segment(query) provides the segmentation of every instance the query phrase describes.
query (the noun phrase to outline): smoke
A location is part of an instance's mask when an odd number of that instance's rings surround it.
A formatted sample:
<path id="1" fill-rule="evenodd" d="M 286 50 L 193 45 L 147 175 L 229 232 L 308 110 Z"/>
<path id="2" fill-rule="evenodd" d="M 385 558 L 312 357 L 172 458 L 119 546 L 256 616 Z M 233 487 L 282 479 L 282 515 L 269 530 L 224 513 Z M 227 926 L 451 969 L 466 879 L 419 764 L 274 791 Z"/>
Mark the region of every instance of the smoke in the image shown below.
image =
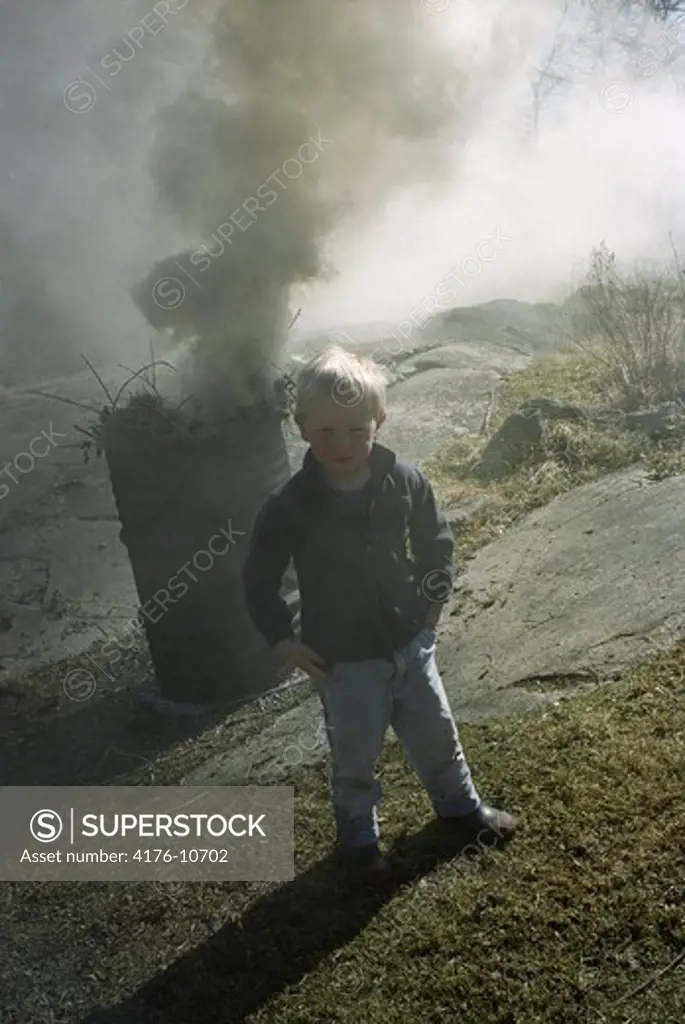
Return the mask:
<path id="1" fill-rule="evenodd" d="M 602 238 L 623 258 L 668 259 L 671 233 L 680 245 L 685 234 L 680 198 L 685 139 L 682 99 L 682 30 L 630 14 L 609 18 L 622 4 L 559 0 L 345 0 L 330 5 L 314 0 L 138 0 L 94 6 L 86 0 L 37 0 L 5 7 L 0 14 L 0 264 L 0 384 L 80 370 L 79 352 L 102 362 L 143 365 L 151 336 L 164 356 L 159 329 L 169 327 L 184 353 L 191 384 L 225 405 L 249 399 L 265 366 L 279 361 L 291 310 L 303 305 L 302 329 L 363 321 L 405 319 L 452 273 L 450 305 L 467 305 L 497 297 L 552 301 L 566 296 L 590 251 Z M 507 238 L 494 257 L 488 238 Z"/>
<path id="2" fill-rule="evenodd" d="M 34 0 L 29 4 L 2 4 L 0 17 L 0 219 L 0 385 L 22 384 L 84 369 L 81 352 L 98 362 L 139 361 L 152 333 L 130 301 L 130 288 L 164 242 L 150 215 L 150 184 L 145 165 L 150 144 L 150 118 L 159 104 L 179 92 L 198 63 L 202 33 L 177 0 L 157 6 L 161 14 L 178 7 L 177 15 L 156 16 L 152 0 L 92 4 L 87 0 Z"/>
<path id="3" fill-rule="evenodd" d="M 250 399 L 248 384 L 265 366 L 276 363 L 285 340 L 292 289 L 335 274 L 324 250 L 339 228 L 363 230 L 369 219 L 402 188 L 417 182 L 447 182 L 454 148 L 474 130 L 489 84 L 467 43 L 444 45 L 436 24 L 419 0 L 396 0 L 390 12 L 386 0 L 350 0 L 326 6 L 318 0 L 227 0 L 221 3 L 212 30 L 212 73 L 203 92 L 190 89 L 159 115 L 153 166 L 159 212 L 187 232 L 191 247 L 158 263 L 135 293 L 137 303 L 155 327 L 170 326 L 177 340 L 190 342 L 192 355 L 191 389 L 204 403 L 236 405 Z M 511 47 L 500 45 L 498 59 L 505 64 Z M 484 45 L 486 63 L 492 47 Z"/>
<path id="4" fill-rule="evenodd" d="M 544 10 L 534 3 L 482 4 L 466 18 L 462 4 L 453 5 L 440 21 L 444 35 L 459 43 L 468 22 L 486 54 L 477 69 L 467 62 L 468 73 L 488 76 L 489 90 L 470 126 L 466 148 L 456 150 L 449 191 L 426 195 L 411 189 L 369 221 L 365 231 L 342 231 L 329 254 L 340 269 L 340 277 L 308 294 L 301 323 L 307 329 L 374 319 L 394 324 L 411 316 L 421 322 L 435 305 L 430 296 L 450 295 L 451 304 L 463 306 L 499 298 L 539 301 L 562 301 L 583 277 L 591 250 L 604 238 L 621 261 L 663 264 L 672 258 L 670 234 L 682 255 L 685 251 L 685 211 L 681 199 L 685 144 L 684 71 L 685 15 L 666 26 L 649 18 L 638 4 L 622 15 L 618 3 L 588 4 L 578 0 L 551 0 Z M 509 240 L 494 258 L 478 259 L 478 249 L 493 256 L 486 243 L 498 230 Z M 493 19 L 501 26 L 499 36 L 489 30 Z"/>

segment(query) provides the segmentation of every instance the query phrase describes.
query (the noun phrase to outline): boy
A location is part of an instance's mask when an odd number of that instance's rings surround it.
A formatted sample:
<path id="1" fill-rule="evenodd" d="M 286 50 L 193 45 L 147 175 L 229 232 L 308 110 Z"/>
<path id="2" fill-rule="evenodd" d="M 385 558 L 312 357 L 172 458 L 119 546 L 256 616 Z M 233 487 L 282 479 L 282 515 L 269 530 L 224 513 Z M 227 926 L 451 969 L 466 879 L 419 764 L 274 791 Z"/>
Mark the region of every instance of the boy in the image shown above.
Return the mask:
<path id="1" fill-rule="evenodd" d="M 391 878 L 391 867 L 378 846 L 377 804 L 382 794 L 374 770 L 388 725 L 392 726 L 431 799 L 438 818 L 454 830 L 461 846 L 482 835 L 491 846 L 512 837 L 517 825 L 511 815 L 483 804 L 474 786 L 435 661 L 437 621 L 453 585 L 453 536 L 446 519 L 437 507 L 431 485 L 420 470 L 375 441 L 386 414 L 386 377 L 380 365 L 333 345 L 311 359 L 299 374 L 294 416 L 302 437 L 310 445 L 300 470 L 268 498 L 256 521 L 242 575 L 247 607 L 256 627 L 288 664 L 301 668 L 312 678 L 321 698 L 332 757 L 331 785 L 339 846 L 363 882 L 374 884 Z M 301 638 L 294 636 L 290 613 L 279 592 L 291 556 L 297 573 L 301 600 Z"/>

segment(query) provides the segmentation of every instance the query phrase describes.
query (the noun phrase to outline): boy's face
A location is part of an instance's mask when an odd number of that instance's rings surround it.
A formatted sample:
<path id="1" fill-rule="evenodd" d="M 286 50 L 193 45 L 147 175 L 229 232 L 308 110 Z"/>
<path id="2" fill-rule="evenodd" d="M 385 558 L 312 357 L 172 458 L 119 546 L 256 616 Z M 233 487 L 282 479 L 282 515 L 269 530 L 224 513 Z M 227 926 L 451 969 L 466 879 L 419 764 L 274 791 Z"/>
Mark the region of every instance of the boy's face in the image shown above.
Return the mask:
<path id="1" fill-rule="evenodd" d="M 302 438 L 310 444 L 314 456 L 326 471 L 336 476 L 352 475 L 360 470 L 368 459 L 375 440 L 377 431 L 384 419 L 383 414 L 377 421 L 363 403 L 352 407 L 342 406 L 331 397 L 313 403 L 302 417 L 296 418 Z"/>

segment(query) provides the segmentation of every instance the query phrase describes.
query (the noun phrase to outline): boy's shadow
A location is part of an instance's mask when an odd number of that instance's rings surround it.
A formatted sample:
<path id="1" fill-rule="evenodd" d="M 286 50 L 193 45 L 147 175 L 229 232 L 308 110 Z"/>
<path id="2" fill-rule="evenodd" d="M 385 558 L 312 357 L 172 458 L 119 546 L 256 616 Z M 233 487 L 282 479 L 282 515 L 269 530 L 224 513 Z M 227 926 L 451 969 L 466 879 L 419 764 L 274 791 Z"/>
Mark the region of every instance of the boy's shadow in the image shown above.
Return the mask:
<path id="1" fill-rule="evenodd" d="M 92 1011 L 80 1024 L 189 1024 L 200 1020 L 205 1024 L 237 1024 L 318 967 L 318 963 L 352 941 L 399 888 L 426 875 L 440 863 L 460 856 L 458 844 L 438 822 L 432 821 L 412 836 L 399 838 L 391 852 L 396 877 L 378 889 L 365 888 L 341 878 L 340 864 L 335 850 L 304 873 L 256 902 L 237 924 L 227 924 L 199 948 L 150 981 L 131 998 L 111 1009 Z M 355 988 L 348 970 L 341 971 L 340 990 Z M 371 974 L 373 966 L 365 962 L 356 973 Z"/>

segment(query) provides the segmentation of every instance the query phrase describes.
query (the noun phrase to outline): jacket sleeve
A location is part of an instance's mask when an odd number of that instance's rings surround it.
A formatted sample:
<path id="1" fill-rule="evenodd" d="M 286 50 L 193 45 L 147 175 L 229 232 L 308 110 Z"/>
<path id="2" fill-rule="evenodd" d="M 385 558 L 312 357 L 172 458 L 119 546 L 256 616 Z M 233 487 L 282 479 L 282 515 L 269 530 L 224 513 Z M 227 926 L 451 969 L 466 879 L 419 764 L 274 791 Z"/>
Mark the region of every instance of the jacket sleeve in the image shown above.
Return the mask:
<path id="1" fill-rule="evenodd" d="M 269 646 L 273 646 L 281 640 L 293 637 L 292 616 L 285 601 L 280 595 L 284 573 L 288 566 L 291 554 L 287 527 L 283 520 L 283 515 L 276 497 L 271 495 L 258 514 L 252 531 L 248 553 L 242 569 L 242 579 L 245 602 L 250 618 Z"/>
<path id="2" fill-rule="evenodd" d="M 416 477 L 412 491 L 412 506 L 409 518 L 411 548 L 415 560 L 417 584 L 421 594 L 430 603 L 445 603 L 453 591 L 457 571 L 453 561 L 454 545 L 454 536 L 446 517 L 438 507 L 432 487 L 428 479 L 420 470 L 416 469 Z"/>

